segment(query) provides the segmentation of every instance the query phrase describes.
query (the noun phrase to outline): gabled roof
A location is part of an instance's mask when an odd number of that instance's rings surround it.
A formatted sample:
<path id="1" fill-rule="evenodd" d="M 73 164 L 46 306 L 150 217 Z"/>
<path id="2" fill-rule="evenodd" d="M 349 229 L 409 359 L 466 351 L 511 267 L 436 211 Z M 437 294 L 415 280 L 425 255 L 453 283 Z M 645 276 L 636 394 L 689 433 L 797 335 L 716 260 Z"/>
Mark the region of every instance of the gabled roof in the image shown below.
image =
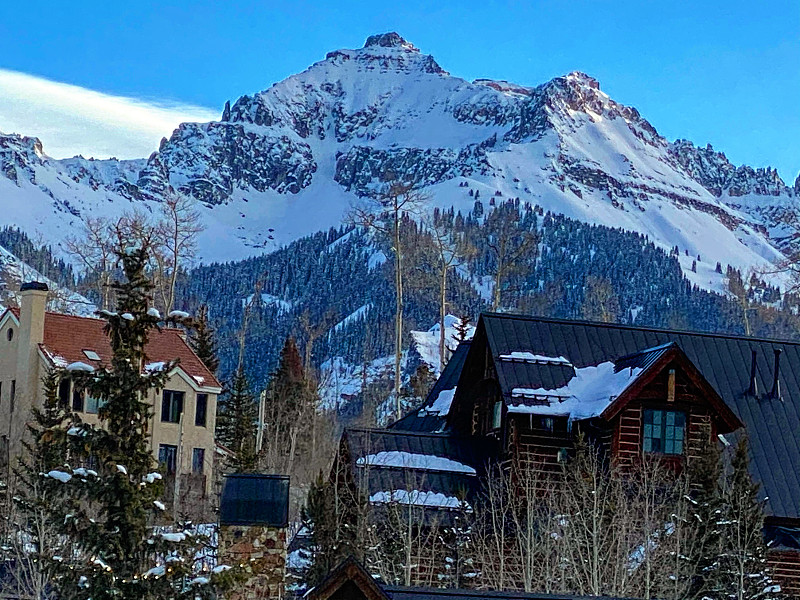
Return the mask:
<path id="1" fill-rule="evenodd" d="M 648 384 L 670 363 L 675 362 L 680 366 L 695 386 L 700 389 L 706 401 L 710 403 L 721 420 L 719 433 L 728 433 L 743 427 L 742 423 L 691 361 L 675 341 L 664 345 L 627 356 L 614 361 L 617 369 L 642 369 L 635 379 L 603 412 L 601 416 L 608 420 L 613 418 Z"/>
<path id="2" fill-rule="evenodd" d="M 329 574 L 323 582 L 308 592 L 305 597 L 309 600 L 326 600 L 333 598 L 337 600 L 345 598 L 356 600 L 361 596 L 366 600 L 581 600 L 623 600 L 602 596 L 582 596 L 567 594 L 532 593 L 520 591 L 504 591 L 452 588 L 412 587 L 382 584 L 376 581 L 352 555 L 346 559 Z"/>
<path id="3" fill-rule="evenodd" d="M 446 430 L 447 412 L 434 411 L 434 406 L 441 392 L 455 389 L 470 346 L 470 341 L 462 341 L 453 353 L 441 374 L 424 401 L 420 406 L 389 426 L 390 429 L 423 432 L 441 432 Z"/>
<path id="4" fill-rule="evenodd" d="M 491 354 L 496 357 L 519 351 L 551 357 L 566 357 L 576 369 L 615 360 L 632 361 L 658 360 L 655 356 L 637 356 L 644 350 L 674 343 L 746 428 L 750 443 L 753 473 L 768 498 L 768 512 L 776 516 L 800 518 L 800 342 L 750 338 L 727 335 L 677 331 L 609 324 L 490 313 L 481 316 L 478 327 L 484 329 Z M 549 378 L 548 385 L 558 387 L 550 368 L 545 374 L 533 364 L 495 360 L 500 386 L 504 391 L 532 386 L 530 380 Z M 781 351 L 780 376 L 781 398 L 770 398 L 767 393 L 771 388 L 776 348 Z M 752 351 L 756 352 L 756 382 L 760 393 L 755 397 L 748 394 Z"/>
<path id="5" fill-rule="evenodd" d="M 54 365 L 63 367 L 73 362 L 81 362 L 94 366 L 111 364 L 112 352 L 108 338 L 103 331 L 106 321 L 99 319 L 75 316 L 52 312 L 46 312 L 44 322 L 44 338 L 40 347 L 44 356 Z M 148 363 L 166 362 L 178 359 L 180 369 L 199 387 L 219 388 L 221 384 L 192 350 L 184 339 L 182 330 L 165 328 L 160 330 L 151 330 L 145 350 Z M 18 323 L 19 319 L 19 308 L 8 309 L 0 318 L 4 318 L 6 313 L 10 313 Z M 95 352 L 100 360 L 94 360 L 84 351 Z"/>
<path id="6" fill-rule="evenodd" d="M 354 600 L 358 600 L 358 592 L 366 600 L 388 600 L 380 585 L 354 557 L 350 556 L 330 572 L 323 582 L 309 591 L 305 597 L 309 600 L 327 600 L 331 598 L 348 598 Z"/>

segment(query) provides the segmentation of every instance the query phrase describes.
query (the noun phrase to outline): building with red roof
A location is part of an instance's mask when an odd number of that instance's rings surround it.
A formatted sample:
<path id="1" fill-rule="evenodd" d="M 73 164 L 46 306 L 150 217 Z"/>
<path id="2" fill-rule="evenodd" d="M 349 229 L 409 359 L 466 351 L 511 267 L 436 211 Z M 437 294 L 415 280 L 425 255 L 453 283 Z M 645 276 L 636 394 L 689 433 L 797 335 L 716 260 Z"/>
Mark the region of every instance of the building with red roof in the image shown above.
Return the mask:
<path id="1" fill-rule="evenodd" d="M 59 387 L 59 397 L 88 424 L 100 424 L 97 415 L 99 402 L 73 386 L 69 375 L 70 369 L 86 370 L 103 368 L 111 363 L 112 351 L 104 330 L 105 320 L 50 312 L 46 310 L 48 291 L 43 283 L 24 284 L 20 293 L 20 308 L 7 309 L 0 317 L 0 438 L 9 450 L 7 456 L 18 456 L 32 406 L 41 406 L 43 395 L 41 379 L 52 367 L 65 369 Z M 217 397 L 221 391 L 220 383 L 188 345 L 181 329 L 163 329 L 151 333 L 146 348 L 146 369 L 157 369 L 163 364 L 178 361 L 170 372 L 164 389 L 154 390 L 150 398 L 153 408 L 150 426 L 152 450 L 167 476 L 168 491 L 195 504 L 200 497 L 207 499 L 211 491 L 212 473 L 215 452 L 214 433 Z"/>

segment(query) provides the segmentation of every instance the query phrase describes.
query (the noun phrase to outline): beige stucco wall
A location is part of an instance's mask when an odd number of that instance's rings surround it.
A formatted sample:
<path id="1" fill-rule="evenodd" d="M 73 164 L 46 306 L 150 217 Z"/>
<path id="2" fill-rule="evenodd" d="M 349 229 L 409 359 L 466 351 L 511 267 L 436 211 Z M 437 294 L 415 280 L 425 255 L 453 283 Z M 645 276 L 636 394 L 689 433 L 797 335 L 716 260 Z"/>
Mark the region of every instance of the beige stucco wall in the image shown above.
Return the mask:
<path id="1" fill-rule="evenodd" d="M 178 473 L 191 475 L 193 448 L 201 448 L 205 450 L 203 473 L 205 477 L 205 491 L 207 495 L 211 492 L 213 464 L 215 453 L 214 437 L 217 397 L 215 388 L 205 388 L 191 384 L 188 376 L 177 368 L 170 374 L 165 389 L 184 392 L 182 435 L 180 424 L 161 423 L 161 410 L 162 390 L 153 390 L 148 397 L 153 408 L 153 416 L 150 421 L 151 445 L 153 456 L 157 461 L 160 443 L 181 446 L 181 458 Z M 5 320 L 0 324 L 0 435 L 10 441 L 8 454 L 9 458 L 17 457 L 21 449 L 21 439 L 25 432 L 25 424 L 29 419 L 33 401 L 40 407 L 44 396 L 40 379 L 49 367 L 37 347 L 32 367 L 27 374 L 20 372 L 26 366 L 19 360 L 20 352 L 19 342 L 25 338 L 25 332 L 20 333 L 20 328 L 12 314 L 7 313 Z M 195 426 L 196 399 L 198 393 L 208 393 L 206 427 Z M 94 425 L 100 424 L 97 415 L 85 412 L 86 404 L 84 399 L 84 411 L 78 413 L 85 422 Z M 11 380 L 17 380 L 17 390 L 13 415 L 10 410 Z M 36 382 L 32 390 L 20 385 L 20 380 Z M 8 329 L 14 330 L 13 339 L 8 340 Z M 0 463 L 7 458 L 0 457 Z"/>
<path id="2" fill-rule="evenodd" d="M 7 456 L 2 457 L 3 462 L 16 458 L 22 450 L 21 441 L 26 432 L 26 426 L 33 404 L 42 395 L 41 377 L 44 372 L 38 355 L 38 344 L 43 330 L 44 304 L 46 300 L 46 292 L 27 292 L 28 299 L 39 300 L 41 309 L 37 318 L 17 320 L 11 313 L 7 313 L 4 320 L 0 325 L 0 437 L 4 437 L 7 444 Z M 35 347 L 31 348 L 30 337 L 31 326 L 34 330 Z M 13 333 L 11 340 L 8 339 L 9 331 Z M 11 391 L 15 388 L 14 401 Z"/>

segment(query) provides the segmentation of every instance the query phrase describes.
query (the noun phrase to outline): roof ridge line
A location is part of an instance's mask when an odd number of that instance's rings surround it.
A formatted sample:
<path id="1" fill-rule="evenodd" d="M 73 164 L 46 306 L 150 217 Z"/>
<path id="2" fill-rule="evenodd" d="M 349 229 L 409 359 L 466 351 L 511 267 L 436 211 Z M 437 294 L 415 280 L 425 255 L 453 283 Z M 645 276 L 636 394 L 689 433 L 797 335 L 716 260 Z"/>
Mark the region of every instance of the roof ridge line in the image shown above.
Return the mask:
<path id="1" fill-rule="evenodd" d="M 446 438 L 460 440 L 469 440 L 474 439 L 474 436 L 457 436 L 447 433 L 424 432 L 401 430 L 396 430 L 384 428 L 347 427 L 344 432 L 352 432 L 371 433 L 397 435 L 404 437 L 410 436 L 419 437 Z"/>
<path id="2" fill-rule="evenodd" d="M 578 319 L 571 319 L 509 313 L 483 312 L 480 317 L 498 318 L 578 325 L 587 325 L 610 329 L 622 329 L 638 331 L 648 331 L 652 332 L 729 339 L 743 341 L 762 342 L 788 344 L 800 346 L 800 340 L 794 340 L 778 338 L 749 337 L 730 333 L 697 331 L 661 328 L 649 326 L 639 326 L 626 324 L 608 323 Z"/>

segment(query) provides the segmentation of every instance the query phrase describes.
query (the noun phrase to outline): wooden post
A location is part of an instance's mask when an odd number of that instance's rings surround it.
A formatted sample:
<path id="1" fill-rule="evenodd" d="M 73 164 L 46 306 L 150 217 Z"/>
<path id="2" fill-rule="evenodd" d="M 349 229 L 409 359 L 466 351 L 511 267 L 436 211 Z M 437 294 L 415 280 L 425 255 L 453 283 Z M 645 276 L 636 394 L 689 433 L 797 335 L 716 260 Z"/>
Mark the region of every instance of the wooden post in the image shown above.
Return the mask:
<path id="1" fill-rule="evenodd" d="M 667 401 L 671 403 L 675 402 L 675 397 L 676 373 L 675 369 L 670 369 L 668 375 L 668 380 Z"/>

